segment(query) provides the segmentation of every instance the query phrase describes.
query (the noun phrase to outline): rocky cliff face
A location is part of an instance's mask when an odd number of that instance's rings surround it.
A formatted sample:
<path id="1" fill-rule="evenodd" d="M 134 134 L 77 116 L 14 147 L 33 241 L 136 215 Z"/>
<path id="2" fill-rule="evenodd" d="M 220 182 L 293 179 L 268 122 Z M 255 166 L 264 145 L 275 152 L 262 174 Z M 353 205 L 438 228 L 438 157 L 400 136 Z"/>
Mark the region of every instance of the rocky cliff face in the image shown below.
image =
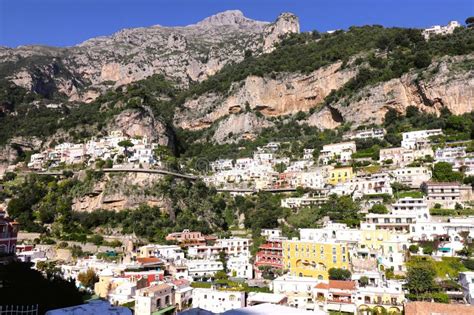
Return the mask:
<path id="1" fill-rule="evenodd" d="M 225 119 L 219 122 L 215 132 L 213 138 L 217 143 L 234 142 L 244 139 L 248 140 L 250 139 L 254 139 L 259 132 L 263 129 L 274 125 L 272 122 L 268 121 L 262 117 L 260 118 L 253 113 L 242 113 L 238 114 L 232 114 Z"/>
<path id="2" fill-rule="evenodd" d="M 94 38 L 70 48 L 56 48 L 36 46 L 26 46 L 15 49 L 0 48 L 0 72 L 6 77 L 20 86 L 49 97 L 55 93 L 62 93 L 72 100 L 91 101 L 102 91 L 109 87 L 121 85 L 143 79 L 154 74 L 160 73 L 184 87 L 191 82 L 200 81 L 215 73 L 228 63 L 242 61 L 247 50 L 255 54 L 269 51 L 287 33 L 299 31 L 298 19 L 294 15 L 287 13 L 280 15 L 274 23 L 255 21 L 247 18 L 239 11 L 226 11 L 207 18 L 197 24 L 180 27 L 166 27 L 157 25 L 145 28 L 125 29 L 110 36 Z"/>
<path id="3" fill-rule="evenodd" d="M 334 106 L 341 114 L 345 121 L 352 122 L 356 125 L 372 123 L 381 124 L 389 108 L 392 108 L 404 114 L 408 106 L 415 106 L 424 112 L 439 114 L 443 107 L 447 108 L 454 114 L 462 114 L 474 110 L 474 105 L 472 95 L 474 95 L 474 73 L 467 68 L 463 66 L 473 62 L 474 55 L 455 57 L 446 57 L 434 62 L 431 66 L 421 73 L 411 72 L 398 78 L 362 90 L 350 100 L 348 106 L 346 100 L 342 100 Z"/>
<path id="4" fill-rule="evenodd" d="M 175 142 L 174 139 L 175 136 L 172 130 L 162 121 L 156 118 L 149 107 L 144 106 L 139 109 L 129 109 L 122 112 L 114 118 L 113 122 L 110 123 L 109 130 L 119 130 L 123 132 L 123 134 L 129 137 L 147 137 L 149 141 L 173 148 Z"/>
<path id="5" fill-rule="evenodd" d="M 297 74 L 281 74 L 274 78 L 250 76 L 243 81 L 234 84 L 227 95 L 218 95 L 214 93 L 205 94 L 196 99 L 188 100 L 175 116 L 175 124 L 181 128 L 192 129 L 200 129 L 208 126 L 214 121 L 233 112 L 242 110 L 248 106 L 253 110 L 261 112 L 264 116 L 276 116 L 294 114 L 300 111 L 307 111 L 322 102 L 329 93 L 340 88 L 358 72 L 349 68 L 341 70 L 341 63 L 336 63 L 317 70 L 307 75 Z"/>
<path id="6" fill-rule="evenodd" d="M 175 124 L 182 128 L 194 130 L 210 127 L 216 121 L 230 114 L 242 112 L 246 108 L 258 111 L 266 117 L 294 114 L 300 111 L 306 112 L 313 108 L 317 109 L 303 122 L 324 129 L 332 129 L 344 122 L 351 122 L 356 125 L 375 123 L 380 124 L 389 108 L 393 108 L 403 114 L 408 106 L 413 105 L 425 112 L 439 114 L 443 106 L 455 114 L 460 114 L 474 110 L 472 99 L 474 92 L 474 75 L 463 65 L 472 62 L 474 55 L 467 56 L 444 58 L 434 61 L 432 65 L 421 73 L 413 71 L 395 79 L 365 88 L 350 97 L 342 99 L 330 106 L 321 106 L 324 99 L 333 90 L 338 90 L 358 73 L 358 68 L 352 65 L 341 70 L 341 63 L 335 63 L 308 74 L 281 74 L 274 78 L 249 76 L 243 81 L 235 83 L 226 94 L 209 93 L 186 101 L 175 115 Z M 214 136 L 215 141 L 223 142 L 228 133 L 242 134 L 240 125 L 227 123 L 229 119 L 220 122 Z M 258 133 L 259 129 L 250 130 L 247 128 L 245 132 L 251 134 Z"/>
<path id="7" fill-rule="evenodd" d="M 137 207 L 141 204 L 147 204 L 151 206 L 158 206 L 166 211 L 169 211 L 169 202 L 164 198 L 148 193 L 155 183 L 161 180 L 163 176 L 158 174 L 134 173 L 129 173 L 125 174 L 119 174 L 107 175 L 100 181 L 96 183 L 89 193 L 83 196 L 77 197 L 73 200 L 73 210 L 78 211 L 85 211 L 89 212 L 100 209 L 119 211 L 125 209 L 132 209 Z"/>

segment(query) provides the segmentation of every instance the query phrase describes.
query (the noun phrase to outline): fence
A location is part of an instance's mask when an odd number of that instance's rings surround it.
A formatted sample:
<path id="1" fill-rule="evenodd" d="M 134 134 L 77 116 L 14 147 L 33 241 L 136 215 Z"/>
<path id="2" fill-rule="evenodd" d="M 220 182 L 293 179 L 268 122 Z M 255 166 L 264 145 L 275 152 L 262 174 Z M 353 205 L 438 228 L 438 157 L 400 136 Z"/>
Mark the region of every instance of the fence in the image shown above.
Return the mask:
<path id="1" fill-rule="evenodd" d="M 0 315 L 38 315 L 38 305 L 0 305 Z"/>

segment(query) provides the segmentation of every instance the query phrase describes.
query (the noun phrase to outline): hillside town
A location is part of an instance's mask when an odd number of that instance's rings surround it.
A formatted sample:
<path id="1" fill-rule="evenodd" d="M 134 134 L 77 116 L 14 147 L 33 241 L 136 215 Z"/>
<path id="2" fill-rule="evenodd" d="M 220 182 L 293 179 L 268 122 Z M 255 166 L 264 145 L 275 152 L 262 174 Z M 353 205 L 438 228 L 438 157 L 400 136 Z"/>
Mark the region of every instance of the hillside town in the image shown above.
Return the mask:
<path id="1" fill-rule="evenodd" d="M 464 0 L 455 3 L 379 3 L 374 0 L 354 3 L 272 2 L 272 6 L 250 1 L 238 5 L 262 21 L 247 17 L 228 0 L 217 3 L 184 0 L 177 4 L 160 0 L 135 2 L 126 0 L 114 3 L 90 2 L 77 4 L 4 2 L 0 7 L 1 26 L 16 36 L 0 36 L 0 315 L 278 315 L 474 315 L 474 16 L 465 16 L 473 5 Z"/>
<path id="2" fill-rule="evenodd" d="M 255 245 L 253 238 L 237 235 L 223 238 L 188 230 L 167 234 L 166 243 L 141 245 L 135 236 L 117 237 L 120 247 L 110 248 L 99 246 L 91 256 L 74 257 L 73 252 L 65 247 L 32 243 L 18 234 L 18 224 L 1 212 L 4 228 L 0 242 L 4 253 L 14 254 L 20 261 L 31 262 L 40 270 L 45 263 L 54 262 L 64 279 L 74 279 L 76 286 L 101 299 L 105 306 L 92 302 L 83 306 L 86 310 L 112 306 L 125 315 L 129 309 L 121 309 L 119 305 L 133 305 L 134 314 L 200 314 L 205 311 L 209 314 L 233 314 L 232 310 L 241 308 L 292 313 L 295 308 L 302 314 L 341 312 L 349 314 L 365 314 L 369 312 L 392 314 L 415 314 L 408 311 L 423 302 L 410 301 L 406 278 L 413 256 L 432 260 L 436 265 L 463 258 L 469 250 L 474 229 L 473 186 L 454 181 L 442 182 L 433 179 L 433 164 L 446 163 L 455 171 L 461 171 L 468 176 L 474 174 L 474 154 L 461 142 L 439 144 L 435 140 L 444 133 L 441 129 L 403 132 L 400 147 L 380 149 L 379 160 L 357 155 L 357 139 L 384 139 L 385 129 L 365 129 L 344 134 L 344 142 L 324 145 L 320 152 L 305 147 L 301 160 L 282 155 L 285 143 L 271 142 L 255 151 L 251 158 L 221 159 L 210 163 L 208 172 L 200 175 L 207 184 L 235 195 L 246 195 L 265 190 L 287 193 L 281 200 L 281 207 L 296 213 L 304 208 L 321 205 L 329 201 L 331 195 L 346 196 L 361 203 L 365 219 L 357 228 L 325 219 L 319 228 L 301 228 L 296 237 L 285 237 L 281 229 L 261 229 L 261 242 Z M 154 169 L 163 168 L 156 153 L 157 145 L 142 139 L 130 139 L 116 131 L 106 138 L 89 140 L 84 144 L 58 144 L 52 149 L 32 155 L 28 167 L 32 171 L 43 172 L 72 164 L 93 165 L 101 160 L 111 161 L 109 166 Z M 445 298 L 458 305 L 474 303 L 474 271 L 462 271 Z M 444 211 L 459 210 L 460 216 L 455 217 L 439 215 Z M 84 281 L 85 275 L 93 275 L 94 282 Z M 397 185 L 404 187 L 405 192 L 396 191 Z M 52 310 L 47 314 L 63 314 Z M 386 208 L 386 200 L 393 200 Z"/>

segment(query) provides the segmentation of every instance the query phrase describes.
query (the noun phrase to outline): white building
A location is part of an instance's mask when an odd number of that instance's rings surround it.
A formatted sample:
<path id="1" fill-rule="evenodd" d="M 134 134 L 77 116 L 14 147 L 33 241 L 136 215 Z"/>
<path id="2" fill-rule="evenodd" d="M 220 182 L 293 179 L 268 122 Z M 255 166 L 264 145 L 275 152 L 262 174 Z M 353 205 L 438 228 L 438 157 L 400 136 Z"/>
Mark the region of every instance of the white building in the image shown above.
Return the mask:
<path id="1" fill-rule="evenodd" d="M 324 203 L 327 202 L 328 198 L 327 193 L 323 190 L 320 194 L 316 193 L 310 193 L 306 194 L 301 197 L 291 197 L 285 198 L 281 200 L 281 207 L 293 209 L 298 209 L 304 207 L 308 207 L 314 205 L 319 205 Z"/>
<path id="2" fill-rule="evenodd" d="M 424 147 L 416 149 L 408 149 L 401 147 L 397 148 L 393 148 L 381 149 L 380 152 L 379 163 L 386 163 L 391 160 L 391 165 L 399 167 L 403 167 L 415 161 L 416 159 L 420 159 L 428 157 L 433 157 L 434 154 L 432 149 L 429 147 Z"/>
<path id="3" fill-rule="evenodd" d="M 349 228 L 346 224 L 340 223 L 328 222 L 321 228 L 317 229 L 313 228 L 309 228 L 299 229 L 300 237 L 300 241 L 323 241 L 332 240 L 344 242 L 358 242 L 361 237 L 361 233 L 360 229 L 353 229 Z"/>
<path id="4" fill-rule="evenodd" d="M 282 236 L 282 232 L 281 229 L 262 229 L 261 232 L 261 236 L 263 236 L 268 239 L 275 238 L 279 238 Z"/>
<path id="5" fill-rule="evenodd" d="M 148 258 L 149 257 L 156 257 L 168 260 L 174 261 L 184 259 L 184 253 L 180 246 L 174 245 L 162 245 L 150 244 L 140 247 L 138 250 L 138 257 Z"/>
<path id="6" fill-rule="evenodd" d="M 189 260 L 184 263 L 188 269 L 188 276 L 192 281 L 192 278 L 212 277 L 219 271 L 223 271 L 223 266 L 221 261 L 213 260 Z"/>
<path id="7" fill-rule="evenodd" d="M 46 154 L 44 153 L 35 153 L 37 154 L 32 154 L 30 158 L 30 162 L 27 164 L 28 168 L 37 170 L 41 170 L 43 167 L 45 162 Z"/>
<path id="8" fill-rule="evenodd" d="M 461 27 L 461 24 L 457 21 L 450 21 L 446 26 L 442 26 L 438 25 L 433 26 L 424 30 L 423 30 L 422 34 L 427 41 L 431 37 L 429 36 L 438 35 L 443 35 L 452 34 L 456 28 Z"/>
<path id="9" fill-rule="evenodd" d="M 306 160 L 313 160 L 313 157 L 314 149 L 307 149 L 305 148 L 303 152 L 303 159 Z"/>
<path id="10" fill-rule="evenodd" d="M 302 187 L 316 189 L 320 189 L 324 188 L 325 184 L 325 180 L 323 175 L 321 171 L 319 170 L 314 170 L 310 171 L 300 172 L 297 177 L 297 182 L 295 187 L 301 186 Z"/>
<path id="11" fill-rule="evenodd" d="M 227 267 L 229 271 L 228 274 L 232 277 L 246 279 L 253 279 L 253 266 L 250 262 L 250 254 L 244 254 L 237 256 L 232 256 L 227 259 Z"/>
<path id="12" fill-rule="evenodd" d="M 398 168 L 389 172 L 394 177 L 395 181 L 410 187 L 411 188 L 420 188 L 421 184 L 430 180 L 432 176 L 431 170 L 426 167 L 406 167 L 402 168 Z"/>
<path id="13" fill-rule="evenodd" d="M 460 272 L 459 275 L 459 282 L 463 290 L 464 298 L 468 304 L 474 305 L 474 272 L 470 271 L 472 272 Z"/>
<path id="14" fill-rule="evenodd" d="M 321 281 L 317 279 L 309 277 L 298 277 L 294 276 L 284 275 L 273 280 L 270 287 L 275 294 L 285 294 L 288 298 L 288 305 L 296 308 L 305 309 L 307 308 L 308 304 L 312 304 L 312 294 L 313 288 Z"/>
<path id="15" fill-rule="evenodd" d="M 231 237 L 233 238 L 223 239 L 217 239 L 216 241 L 216 245 L 222 247 L 227 255 L 233 255 L 237 256 L 242 254 L 247 254 L 249 251 L 251 240 L 247 238 Z"/>
<path id="16" fill-rule="evenodd" d="M 335 193 L 339 195 L 351 195 L 355 198 L 360 198 L 365 195 L 369 195 L 384 194 L 392 195 L 392 189 L 390 183 L 390 178 L 388 174 L 384 173 L 378 173 L 372 174 L 358 175 L 350 180 L 343 183 L 339 183 L 335 185 L 333 189 L 331 189 L 331 193 Z"/>
<path id="17" fill-rule="evenodd" d="M 430 130 L 422 130 L 402 133 L 402 138 L 401 147 L 408 149 L 417 149 L 422 147 L 426 147 L 430 142 L 430 137 L 439 135 L 443 134 L 441 129 L 434 129 Z"/>
<path id="18" fill-rule="evenodd" d="M 210 164 L 212 170 L 214 171 L 218 171 L 229 170 L 233 168 L 233 163 L 231 159 L 219 159 L 221 160 L 217 160 L 211 163 Z"/>
<path id="19" fill-rule="evenodd" d="M 348 142 L 343 142 L 334 144 L 324 145 L 320 153 L 319 158 L 320 163 L 325 165 L 330 163 L 328 161 L 334 160 L 344 164 L 349 162 L 352 158 L 352 154 L 356 152 L 356 146 L 355 142 L 352 141 Z"/>
<path id="20" fill-rule="evenodd" d="M 229 310 L 245 307 L 246 303 L 245 292 L 233 291 L 226 291 L 211 289 L 199 288 L 193 289 L 193 293 L 192 308 L 198 308 L 215 313 L 222 313 Z"/>
<path id="21" fill-rule="evenodd" d="M 372 139 L 370 138 L 383 140 L 385 135 L 385 130 L 382 128 L 372 128 L 370 129 L 358 130 L 344 134 L 343 137 L 344 140 L 363 139 Z"/>

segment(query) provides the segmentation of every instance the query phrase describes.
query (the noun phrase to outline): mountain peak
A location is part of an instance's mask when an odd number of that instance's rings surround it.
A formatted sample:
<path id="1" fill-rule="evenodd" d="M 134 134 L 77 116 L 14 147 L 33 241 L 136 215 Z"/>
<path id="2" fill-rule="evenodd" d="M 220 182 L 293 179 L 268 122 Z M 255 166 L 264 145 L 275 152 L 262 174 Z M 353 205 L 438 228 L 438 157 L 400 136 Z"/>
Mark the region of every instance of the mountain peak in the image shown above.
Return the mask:
<path id="1" fill-rule="evenodd" d="M 268 23 L 266 22 L 261 22 L 250 19 L 245 17 L 243 13 L 239 10 L 226 10 L 228 11 L 221 12 L 206 18 L 196 24 L 202 26 L 212 26 L 233 25 L 240 25 L 260 23 Z"/>

